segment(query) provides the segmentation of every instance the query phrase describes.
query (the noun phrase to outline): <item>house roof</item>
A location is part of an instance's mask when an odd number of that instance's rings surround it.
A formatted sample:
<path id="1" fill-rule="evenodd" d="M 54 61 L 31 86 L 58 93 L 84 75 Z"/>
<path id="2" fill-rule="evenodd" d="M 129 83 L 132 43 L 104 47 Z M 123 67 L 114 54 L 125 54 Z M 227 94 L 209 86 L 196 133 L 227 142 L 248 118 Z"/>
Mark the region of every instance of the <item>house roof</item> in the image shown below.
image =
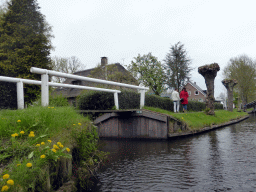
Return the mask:
<path id="1" fill-rule="evenodd" d="M 193 83 L 190 81 L 189 80 L 185 86 L 189 83 L 189 84 L 200 92 L 205 96 L 206 96 L 206 92 L 205 94 L 204 90 L 201 89 L 197 84 Z"/>
<path id="2" fill-rule="evenodd" d="M 71 88 L 67 88 L 59 87 L 61 88 L 56 88 L 54 91 L 54 93 L 58 94 L 62 94 L 62 96 L 67 97 L 76 97 L 82 93 L 80 92 L 84 91 L 81 89 Z M 73 73 L 74 75 L 85 76 L 83 77 L 88 77 L 95 68 L 91 68 L 86 70 L 80 71 Z M 129 72 L 119 63 L 114 63 L 116 64 L 110 64 L 107 66 L 115 65 L 117 67 L 117 71 L 122 72 L 124 74 Z M 71 78 L 68 78 L 62 83 L 67 84 L 73 84 L 74 81 L 79 81 L 79 80 Z M 81 81 L 81 85 L 87 86 L 91 86 L 86 83 L 89 83 L 85 81 Z"/>

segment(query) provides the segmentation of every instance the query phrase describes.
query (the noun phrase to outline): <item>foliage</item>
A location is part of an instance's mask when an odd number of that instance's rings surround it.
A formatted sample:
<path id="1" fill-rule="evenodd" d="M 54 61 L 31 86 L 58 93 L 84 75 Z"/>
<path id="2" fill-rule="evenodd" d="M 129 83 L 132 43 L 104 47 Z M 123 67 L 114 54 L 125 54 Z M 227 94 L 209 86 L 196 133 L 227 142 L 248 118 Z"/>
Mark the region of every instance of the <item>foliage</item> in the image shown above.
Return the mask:
<path id="1" fill-rule="evenodd" d="M 52 50 L 51 41 L 52 36 L 51 33 L 51 28 L 47 23 L 44 16 L 40 13 L 38 3 L 34 0 L 10 0 L 7 4 L 7 11 L 2 16 L 0 24 L 0 75 L 6 76 L 40 80 L 40 75 L 30 73 L 30 69 L 32 66 L 49 69 L 50 57 L 49 57 L 51 48 Z M 12 93 L 16 88 L 15 84 L 9 84 L 1 81 L 0 85 L 3 90 L 5 86 L 5 93 L 1 92 L 0 98 L 5 97 L 5 95 L 12 95 L 7 99 L 15 104 L 18 95 Z M 32 85 L 24 85 L 25 101 L 26 103 L 35 99 L 40 90 L 40 86 Z M 8 106 L 8 100 L 2 100 L 1 106 L 8 108 L 12 108 L 15 106 Z M 9 88 L 12 92 L 7 92 Z"/>
<path id="2" fill-rule="evenodd" d="M 113 93 L 100 92 L 96 91 L 87 91 L 82 95 L 81 95 L 78 101 L 78 108 L 81 110 L 102 110 L 113 109 L 114 105 L 114 98 Z M 120 109 L 139 109 L 140 105 L 140 94 L 136 92 L 127 90 L 122 90 L 122 92 L 118 94 L 119 106 Z M 171 99 L 169 98 L 162 97 L 154 95 L 150 95 L 146 94 L 145 97 L 145 106 L 159 108 L 171 111 L 173 111 L 173 103 Z M 188 110 L 191 111 L 203 111 L 205 108 L 205 103 L 194 101 L 189 101 L 188 106 Z M 215 109 L 223 109 L 223 105 L 215 103 Z"/>
<path id="3" fill-rule="evenodd" d="M 140 56 L 140 53 L 136 58 L 135 56 L 135 61 L 132 61 L 130 65 L 128 67 L 128 71 L 130 71 L 133 75 L 133 77 L 137 79 L 139 83 L 143 84 L 145 86 L 149 87 L 156 95 L 160 95 L 164 90 L 164 86 L 165 84 L 166 78 L 163 67 L 160 61 L 150 53 L 146 55 Z"/>
<path id="4" fill-rule="evenodd" d="M 69 58 L 64 57 L 60 57 L 54 56 L 56 57 L 52 57 L 50 65 L 50 68 L 52 68 L 52 70 L 60 72 L 73 74 L 79 70 L 83 70 L 85 67 L 81 62 L 76 56 L 73 56 Z M 58 77 L 54 77 L 56 76 L 52 77 L 52 81 L 55 82 L 60 83 L 64 82 L 66 78 Z"/>
<path id="5" fill-rule="evenodd" d="M 161 108 L 162 109 L 169 110 L 173 110 L 173 103 L 170 99 L 170 98 L 161 97 L 156 95 L 146 95 L 145 98 L 145 106 Z"/>
<path id="6" fill-rule="evenodd" d="M 242 55 L 237 57 L 231 58 L 224 70 L 224 74 L 225 78 L 230 79 L 235 79 L 237 80 L 237 84 L 234 90 L 238 92 L 241 99 L 242 99 L 243 103 L 247 103 L 251 101 L 256 99 L 255 95 L 256 87 L 255 81 L 256 73 L 256 62 L 246 55 Z"/>
<path id="7" fill-rule="evenodd" d="M 86 91 L 85 93 L 80 96 L 77 102 L 77 105 L 79 109 L 84 110 L 104 110 L 111 109 L 114 105 L 114 93 L 95 91 Z"/>
<path id="8" fill-rule="evenodd" d="M 185 50 L 184 45 L 179 42 L 170 47 L 170 52 L 166 54 L 165 63 L 166 63 L 165 67 L 167 74 L 167 84 L 169 88 L 179 89 L 178 90 L 179 93 L 181 89 L 185 84 L 188 79 L 189 80 L 191 68 L 190 69 L 191 60 L 187 55 L 187 51 Z"/>
<path id="9" fill-rule="evenodd" d="M 54 94 L 54 92 L 50 91 L 49 98 L 49 105 L 54 107 L 58 107 L 69 106 L 69 104 L 68 99 L 61 94 Z M 41 106 L 41 96 L 40 94 L 37 98 L 37 100 L 30 105 L 34 106 Z"/>

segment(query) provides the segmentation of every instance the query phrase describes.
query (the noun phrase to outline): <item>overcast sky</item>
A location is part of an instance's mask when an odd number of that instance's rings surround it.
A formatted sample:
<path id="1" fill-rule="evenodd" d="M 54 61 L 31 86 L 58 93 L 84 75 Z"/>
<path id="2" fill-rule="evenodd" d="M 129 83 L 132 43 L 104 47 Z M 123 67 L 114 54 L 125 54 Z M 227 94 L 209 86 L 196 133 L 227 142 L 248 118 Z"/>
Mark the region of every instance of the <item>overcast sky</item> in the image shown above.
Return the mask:
<path id="1" fill-rule="evenodd" d="M 41 13 L 46 16 L 46 20 L 53 28 L 53 34 L 55 37 L 52 41 L 55 51 L 52 51 L 52 56 L 69 57 L 74 56 L 78 57 L 87 69 L 95 67 L 100 61 L 100 57 L 107 56 L 109 63 L 114 63 L 118 62 L 125 65 L 129 65 L 133 59 L 139 54 L 147 54 L 150 52 L 162 62 L 169 51 L 171 46 L 180 41 L 185 47 L 192 61 L 191 65 L 194 69 L 192 73 L 192 81 L 196 81 L 202 89 L 206 89 L 205 83 L 203 78 L 197 71 L 199 66 L 216 62 L 220 65 L 220 70 L 215 80 L 215 97 L 225 90 L 221 83 L 223 70 L 230 58 L 245 54 L 254 59 L 256 47 L 256 25 L 255 0 L 182 0 L 178 1 L 170 0 L 66 0 L 37 0 L 41 8 Z"/>

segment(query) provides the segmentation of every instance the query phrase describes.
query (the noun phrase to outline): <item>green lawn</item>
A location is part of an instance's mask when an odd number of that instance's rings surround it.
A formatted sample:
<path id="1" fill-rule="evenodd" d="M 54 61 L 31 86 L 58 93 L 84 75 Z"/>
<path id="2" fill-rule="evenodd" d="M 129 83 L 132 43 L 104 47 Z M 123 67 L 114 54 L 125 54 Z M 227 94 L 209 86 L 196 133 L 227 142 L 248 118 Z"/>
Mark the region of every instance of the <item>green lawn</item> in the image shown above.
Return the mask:
<path id="1" fill-rule="evenodd" d="M 208 126 L 221 124 L 232 120 L 247 116 L 248 114 L 244 112 L 238 112 L 235 110 L 231 112 L 224 110 L 216 110 L 215 112 L 215 116 L 206 115 L 205 112 L 194 112 L 180 113 L 176 113 L 165 110 L 163 110 L 159 108 L 147 107 L 145 105 L 144 109 L 152 111 L 169 115 L 181 121 L 185 122 L 188 126 L 190 130 L 195 130 L 203 128 Z"/>

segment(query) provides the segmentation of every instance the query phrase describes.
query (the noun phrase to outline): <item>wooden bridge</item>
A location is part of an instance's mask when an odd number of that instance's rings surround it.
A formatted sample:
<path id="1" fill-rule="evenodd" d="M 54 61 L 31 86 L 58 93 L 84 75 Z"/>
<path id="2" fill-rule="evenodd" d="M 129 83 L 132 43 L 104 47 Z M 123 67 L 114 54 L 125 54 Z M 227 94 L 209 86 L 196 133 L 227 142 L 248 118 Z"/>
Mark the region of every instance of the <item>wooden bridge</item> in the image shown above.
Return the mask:
<path id="1" fill-rule="evenodd" d="M 104 138 L 121 138 L 154 139 L 167 139 L 169 133 L 173 133 L 180 129 L 181 130 L 185 130 L 186 126 L 176 119 L 170 116 L 158 113 L 143 109 L 133 109 L 129 110 L 110 110 L 98 111 L 100 110 L 94 111 L 93 110 L 87 111 L 78 111 L 84 113 L 105 113 L 105 114 L 95 119 L 94 123 L 98 128 L 99 137 Z"/>

